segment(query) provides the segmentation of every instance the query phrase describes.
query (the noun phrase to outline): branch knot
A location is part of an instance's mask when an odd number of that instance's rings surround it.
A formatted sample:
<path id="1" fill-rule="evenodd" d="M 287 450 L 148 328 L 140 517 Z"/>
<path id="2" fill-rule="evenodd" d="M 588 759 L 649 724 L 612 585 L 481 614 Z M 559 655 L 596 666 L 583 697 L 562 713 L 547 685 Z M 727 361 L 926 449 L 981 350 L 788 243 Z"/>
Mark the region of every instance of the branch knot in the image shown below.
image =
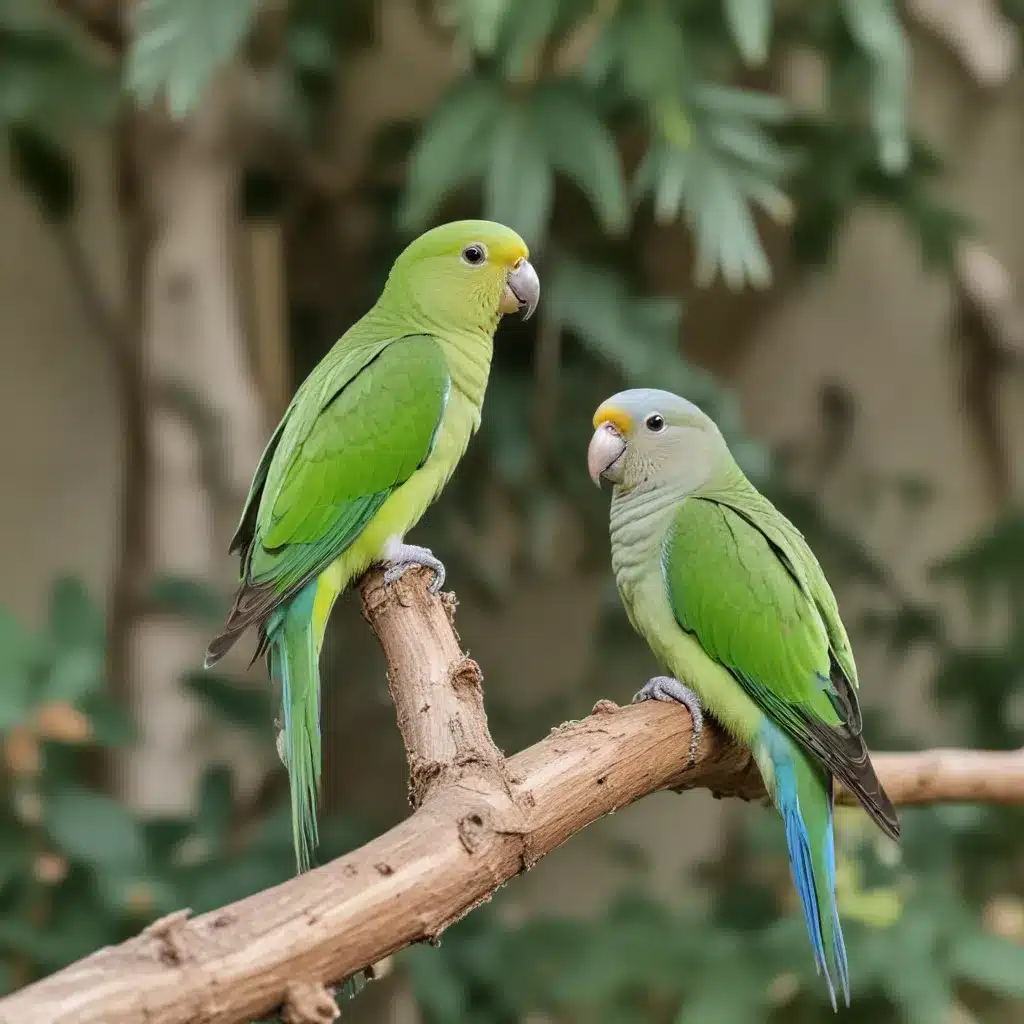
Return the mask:
<path id="1" fill-rule="evenodd" d="M 286 996 L 281 1015 L 286 1024 L 328 1024 L 340 1017 L 340 1011 L 333 996 L 322 983 L 300 982 L 291 982 L 286 989 Z"/>

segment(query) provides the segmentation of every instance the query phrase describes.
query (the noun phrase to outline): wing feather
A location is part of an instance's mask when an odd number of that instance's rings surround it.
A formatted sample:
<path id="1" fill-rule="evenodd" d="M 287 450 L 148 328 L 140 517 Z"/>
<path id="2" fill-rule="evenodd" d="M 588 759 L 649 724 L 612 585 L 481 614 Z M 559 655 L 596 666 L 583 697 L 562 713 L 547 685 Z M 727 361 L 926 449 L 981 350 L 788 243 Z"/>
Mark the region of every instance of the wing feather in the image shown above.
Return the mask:
<path id="1" fill-rule="evenodd" d="M 663 562 L 672 609 L 681 627 L 693 634 L 710 656 L 728 668 L 746 692 L 780 728 L 854 792 L 885 833 L 898 838 L 896 813 L 876 776 L 862 736 L 862 718 L 856 691 L 856 672 L 834 598 L 817 561 L 795 528 L 759 495 L 755 498 L 690 497 L 683 501 L 665 543 Z M 755 505 L 759 499 L 774 514 L 766 517 Z"/>
<path id="2" fill-rule="evenodd" d="M 411 335 L 362 348 L 339 362 L 322 364 L 326 372 L 310 379 L 297 394 L 262 459 L 233 545 L 242 551 L 242 581 L 224 629 L 209 647 L 208 664 L 216 661 L 251 623 L 263 623 L 275 608 L 317 575 L 349 547 L 395 488 L 405 482 L 430 456 L 444 415 L 450 386 L 448 365 L 438 341 L 430 335 Z"/>

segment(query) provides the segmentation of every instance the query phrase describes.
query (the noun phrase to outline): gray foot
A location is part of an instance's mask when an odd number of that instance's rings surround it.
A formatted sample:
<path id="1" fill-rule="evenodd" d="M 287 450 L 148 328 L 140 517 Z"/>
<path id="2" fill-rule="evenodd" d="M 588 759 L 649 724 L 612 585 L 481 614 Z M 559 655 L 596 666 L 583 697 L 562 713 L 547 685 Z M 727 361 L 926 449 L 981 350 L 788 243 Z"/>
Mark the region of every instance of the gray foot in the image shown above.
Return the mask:
<path id="1" fill-rule="evenodd" d="M 434 572 L 434 578 L 429 587 L 431 593 L 437 593 L 445 581 L 446 569 L 442 562 L 434 556 L 429 549 L 421 546 L 401 544 L 390 551 L 384 578 L 385 585 L 390 585 L 397 581 L 412 566 L 421 566 Z"/>
<path id="2" fill-rule="evenodd" d="M 675 678 L 666 676 L 657 676 L 650 679 L 633 697 L 633 703 L 651 700 L 679 703 L 686 707 L 692 718 L 692 732 L 688 755 L 688 766 L 695 764 L 695 757 L 703 727 L 703 712 L 698 695 Z"/>

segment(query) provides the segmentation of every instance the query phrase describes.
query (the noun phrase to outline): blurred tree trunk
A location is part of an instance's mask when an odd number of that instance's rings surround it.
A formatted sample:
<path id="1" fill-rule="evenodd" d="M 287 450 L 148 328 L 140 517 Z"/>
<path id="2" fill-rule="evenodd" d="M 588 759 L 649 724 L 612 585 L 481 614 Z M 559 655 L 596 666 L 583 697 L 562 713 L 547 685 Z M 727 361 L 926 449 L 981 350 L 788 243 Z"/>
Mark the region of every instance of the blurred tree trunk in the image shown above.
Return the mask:
<path id="1" fill-rule="evenodd" d="M 187 577 L 227 588 L 234 573 L 225 548 L 265 439 L 265 419 L 247 355 L 234 263 L 241 148 L 236 116 L 242 83 L 227 75 L 190 119 L 174 123 L 154 109 L 130 118 L 123 156 L 131 186 L 126 192 L 127 215 L 134 223 L 136 245 L 128 247 L 135 277 L 144 458 L 127 470 L 141 470 L 142 479 L 126 479 L 126 521 L 137 520 L 135 539 L 127 535 L 123 572 L 136 596 L 135 614 L 120 616 L 120 636 L 113 638 L 122 663 L 124 683 L 141 739 L 120 766 L 122 792 L 135 806 L 149 812 L 179 812 L 192 805 L 199 776 L 210 754 L 202 740 L 200 707 L 180 686 L 181 677 L 199 666 L 213 627 L 185 620 L 148 604 L 147 592 L 160 577 Z M 218 758 L 240 766 L 241 753 L 226 753 L 222 735 L 217 744 Z"/>

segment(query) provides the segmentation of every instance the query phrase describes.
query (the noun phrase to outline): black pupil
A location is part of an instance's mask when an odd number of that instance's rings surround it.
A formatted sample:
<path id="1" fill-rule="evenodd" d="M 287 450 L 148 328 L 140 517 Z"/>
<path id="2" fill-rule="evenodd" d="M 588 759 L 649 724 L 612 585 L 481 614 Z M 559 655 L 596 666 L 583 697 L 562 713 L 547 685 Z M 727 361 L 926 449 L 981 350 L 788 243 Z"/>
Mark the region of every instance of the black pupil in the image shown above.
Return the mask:
<path id="1" fill-rule="evenodd" d="M 661 430 L 664 424 L 663 418 L 659 415 L 653 415 L 648 418 L 647 423 L 648 427 L 653 431 L 657 431 Z"/>
<path id="2" fill-rule="evenodd" d="M 483 256 L 481 249 L 475 246 L 470 246 L 465 250 L 464 255 L 467 261 L 474 264 L 480 262 Z"/>

